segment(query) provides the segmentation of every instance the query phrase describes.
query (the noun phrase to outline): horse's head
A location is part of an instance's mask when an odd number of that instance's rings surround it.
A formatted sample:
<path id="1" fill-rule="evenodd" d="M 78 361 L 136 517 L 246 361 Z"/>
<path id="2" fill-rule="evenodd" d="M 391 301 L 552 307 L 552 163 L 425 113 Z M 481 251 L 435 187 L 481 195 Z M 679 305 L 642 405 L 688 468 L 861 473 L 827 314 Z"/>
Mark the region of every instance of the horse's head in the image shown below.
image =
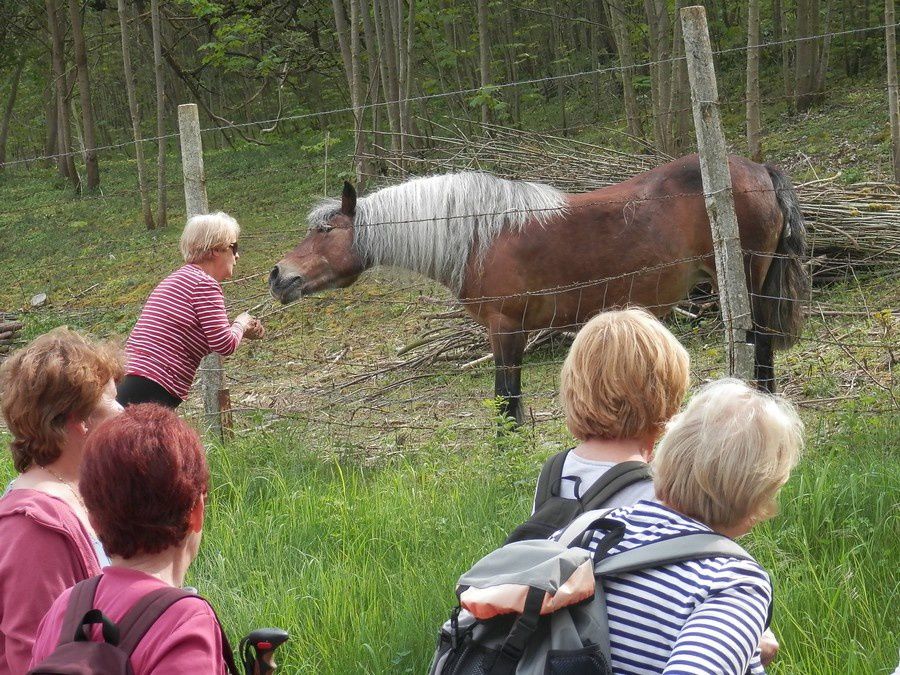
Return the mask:
<path id="1" fill-rule="evenodd" d="M 284 304 L 307 294 L 330 288 L 344 288 L 354 283 L 366 267 L 365 261 L 359 256 L 354 247 L 354 223 L 357 196 L 354 187 L 345 182 L 340 207 L 311 222 L 309 233 L 297 246 L 276 264 L 269 276 L 269 285 L 272 295 Z"/>

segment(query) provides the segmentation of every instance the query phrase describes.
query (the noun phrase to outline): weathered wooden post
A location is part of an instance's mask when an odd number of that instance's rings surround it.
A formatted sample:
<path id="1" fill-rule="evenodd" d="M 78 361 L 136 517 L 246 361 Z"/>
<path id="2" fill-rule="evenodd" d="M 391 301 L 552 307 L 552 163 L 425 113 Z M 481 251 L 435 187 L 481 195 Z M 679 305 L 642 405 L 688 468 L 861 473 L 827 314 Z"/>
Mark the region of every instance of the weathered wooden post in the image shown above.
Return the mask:
<path id="1" fill-rule="evenodd" d="M 209 212 L 204 173 L 202 144 L 197 104 L 183 104 L 178 106 L 178 114 L 185 200 L 186 218 Z M 224 378 L 223 359 L 220 355 L 214 353 L 205 357 L 200 365 L 201 384 L 207 428 L 223 440 L 226 426 L 223 422 L 223 408 L 230 415 L 230 399 L 228 390 L 223 387 Z"/>
<path id="2" fill-rule="evenodd" d="M 692 100 L 693 114 L 700 159 L 701 171 L 706 206 L 712 230 L 721 312 L 726 327 L 728 368 L 730 375 L 746 380 L 752 379 L 754 367 L 754 347 L 749 342 L 752 322 L 741 248 L 724 136 L 719 112 L 717 86 L 705 10 L 701 5 L 681 9 L 681 17 Z"/>
<path id="3" fill-rule="evenodd" d="M 892 143 L 892 163 L 895 183 L 900 183 L 900 103 L 898 103 L 898 84 L 896 46 L 896 33 L 894 0 L 885 0 L 885 27 L 887 74 L 887 90 Z"/>

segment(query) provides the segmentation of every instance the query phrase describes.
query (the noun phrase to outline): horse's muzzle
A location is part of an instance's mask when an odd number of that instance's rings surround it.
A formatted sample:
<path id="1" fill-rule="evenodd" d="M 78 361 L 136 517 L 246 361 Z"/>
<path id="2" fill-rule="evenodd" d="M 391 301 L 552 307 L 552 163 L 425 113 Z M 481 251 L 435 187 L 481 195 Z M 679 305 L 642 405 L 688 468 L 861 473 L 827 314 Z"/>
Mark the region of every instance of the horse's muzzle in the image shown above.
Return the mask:
<path id="1" fill-rule="evenodd" d="M 297 299 L 302 296 L 302 286 L 305 278 L 300 275 L 283 272 L 278 264 L 270 272 L 269 279 L 269 286 L 272 296 L 284 304 Z"/>

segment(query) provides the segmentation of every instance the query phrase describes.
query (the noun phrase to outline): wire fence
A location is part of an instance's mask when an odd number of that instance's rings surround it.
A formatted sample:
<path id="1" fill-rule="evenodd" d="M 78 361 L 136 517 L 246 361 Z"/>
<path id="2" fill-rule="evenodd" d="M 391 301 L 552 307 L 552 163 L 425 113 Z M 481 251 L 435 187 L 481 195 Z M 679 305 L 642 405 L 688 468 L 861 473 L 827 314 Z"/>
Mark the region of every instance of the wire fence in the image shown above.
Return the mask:
<path id="1" fill-rule="evenodd" d="M 458 434 L 490 432 L 497 422 L 492 398 L 494 366 L 485 330 L 465 312 L 477 305 L 534 298 L 558 300 L 565 296 L 647 278 L 659 279 L 666 270 L 711 259 L 712 253 L 666 260 L 638 269 L 511 293 L 455 299 L 437 284 L 400 273 L 376 271 L 361 285 L 278 307 L 270 302 L 266 267 L 224 283 L 231 314 L 253 307 L 268 326 L 268 338 L 245 345 L 228 363 L 227 374 L 237 434 L 252 433 L 286 423 L 337 434 L 350 446 L 368 449 L 408 445 L 448 427 Z M 803 203 L 812 231 L 812 251 L 799 261 L 812 272 L 828 262 L 832 287 L 815 289 L 810 298 L 777 298 L 761 293 L 751 277 L 752 301 L 802 302 L 808 321 L 794 348 L 778 358 L 775 371 L 784 391 L 802 406 L 825 410 L 850 404 L 873 414 L 897 410 L 900 346 L 900 299 L 885 262 L 900 258 L 896 226 L 900 203 L 897 192 L 877 188 L 855 200 L 827 192 L 829 186 L 813 182 L 826 195 L 817 201 L 811 193 Z M 423 156 L 381 157 L 405 175 L 411 165 L 417 170 L 485 168 L 519 178 L 539 176 L 584 190 L 616 182 L 668 159 L 662 153 L 643 158 L 612 152 L 606 165 L 591 164 L 592 145 L 567 140 L 569 156 L 591 168 L 575 179 L 567 173 L 555 149 L 562 140 L 549 133 L 524 134 L 538 148 L 501 159 L 472 158 L 483 147 L 450 127 L 427 137 L 430 152 Z M 499 335 L 529 330 L 523 384 L 528 425 L 560 424 L 561 414 L 556 398 L 556 379 L 570 339 L 586 317 L 576 314 L 551 322 L 550 330 L 533 330 L 526 324 L 497 331 Z M 24 314 L 25 323 L 69 322 L 90 330 L 107 324 L 112 314 L 124 330 L 138 316 L 144 297 L 123 302 L 121 279 L 66 289 L 51 306 Z M 676 306 L 668 326 L 692 351 L 692 376 L 695 383 L 724 373 L 723 329 L 714 296 L 708 290 Z M 148 232 L 138 232 L 82 253 L 74 252 L 48 262 L 75 267 L 92 262 L 92 270 L 140 261 L 143 276 L 161 279 L 176 263 L 166 250 L 147 251 Z M 846 259 L 817 247 L 817 240 L 835 232 L 825 216 L 837 208 L 837 218 L 875 203 L 884 209 L 866 212 L 878 226 L 857 235 L 856 248 Z M 273 263 L 306 231 L 305 225 L 260 227 L 241 236 L 256 244 L 255 261 Z M 702 191 L 683 191 L 670 194 L 624 199 L 601 197 L 582 203 L 578 208 L 610 207 L 622 211 L 654 203 L 682 203 L 707 197 Z M 35 288 L 34 261 L 3 267 L 10 287 L 23 293 Z M 295 174 L 298 169 L 320 167 L 323 160 L 317 158 L 280 168 L 256 169 L 253 178 Z M 501 88 L 622 71 L 620 66 L 586 72 L 500 84 Z M 767 43 L 758 49 L 794 42 L 885 29 L 879 26 Z M 54 203 L 0 211 L 0 217 L 14 217 L 67 206 Z M 234 191 L 243 178 L 235 173 L 208 171 L 210 184 L 220 181 Z M 134 189 L 84 197 L 79 203 L 128 198 L 137 201 Z M 364 227 L 413 226 L 434 221 L 433 217 L 366 223 Z M 475 93 L 477 88 L 409 98 L 410 102 Z M 351 107 L 287 117 L 280 121 L 351 112 Z M 643 298 L 641 304 L 661 313 L 674 303 Z M 877 280 L 859 281 L 857 274 L 872 267 L 882 273 Z M 209 132 L 276 121 L 266 120 L 204 129 Z M 482 218 L 511 214 L 506 210 L 464 215 Z M 771 189 L 735 190 L 737 196 L 775 192 Z M 134 144 L 133 140 L 96 149 L 105 152 Z M 9 162 L 15 164 L 62 157 L 51 155 Z M 778 257 L 771 252 L 744 251 L 750 257 Z M 196 392 L 186 410 L 199 415 Z M 680 57 L 634 65 L 640 67 L 678 61 Z M 171 233 L 160 232 L 161 245 L 170 246 Z M 627 294 L 608 304 L 626 305 L 632 298 Z M 502 142 L 494 129 L 489 142 L 495 147 Z M 722 55 L 747 49 L 735 48 L 715 52 Z M 173 195 L 182 183 L 167 183 Z M 745 104 L 740 98 L 722 104 Z M 769 103 L 786 98 L 770 95 Z"/>

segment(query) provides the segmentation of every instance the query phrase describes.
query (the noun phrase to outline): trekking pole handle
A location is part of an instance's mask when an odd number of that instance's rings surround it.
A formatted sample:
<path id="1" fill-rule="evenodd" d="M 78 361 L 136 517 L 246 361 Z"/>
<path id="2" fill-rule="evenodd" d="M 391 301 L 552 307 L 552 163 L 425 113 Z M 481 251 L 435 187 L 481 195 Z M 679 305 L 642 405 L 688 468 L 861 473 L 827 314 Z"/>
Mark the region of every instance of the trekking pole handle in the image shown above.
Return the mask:
<path id="1" fill-rule="evenodd" d="M 274 651 L 290 637 L 286 631 L 275 628 L 265 628 L 253 631 L 241 641 L 241 651 L 246 675 L 268 675 L 276 670 L 277 666 L 274 660 Z"/>

